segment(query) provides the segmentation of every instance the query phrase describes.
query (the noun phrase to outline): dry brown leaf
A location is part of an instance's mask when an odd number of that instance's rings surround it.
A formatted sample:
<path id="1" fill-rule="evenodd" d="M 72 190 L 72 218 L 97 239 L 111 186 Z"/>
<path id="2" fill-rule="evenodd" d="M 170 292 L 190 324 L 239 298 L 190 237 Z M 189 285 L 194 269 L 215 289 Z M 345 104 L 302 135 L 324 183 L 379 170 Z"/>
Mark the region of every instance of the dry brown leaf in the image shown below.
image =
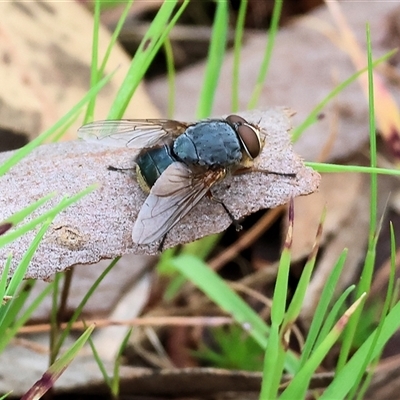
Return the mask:
<path id="1" fill-rule="evenodd" d="M 132 225 L 146 196 L 139 187 L 136 181 L 126 174 L 107 170 L 108 165 L 127 168 L 132 166 L 132 151 L 128 149 L 116 149 L 75 141 L 41 146 L 4 176 L 0 178 L 0 191 L 3 195 L 4 206 L 0 211 L 0 220 L 5 219 L 46 194 L 56 191 L 58 196 L 40 209 L 42 213 L 66 194 L 74 194 L 94 183 L 100 183 L 100 188 L 66 210 L 55 219 L 34 257 L 28 270 L 26 277 L 45 279 L 57 272 L 77 264 L 94 263 L 103 258 L 110 258 L 127 253 L 152 254 L 157 252 L 157 243 L 146 246 L 134 246 L 131 239 Z M 287 202 L 290 198 L 311 193 L 317 189 L 320 176 L 310 168 L 305 167 L 301 159 L 293 153 L 288 132 L 289 120 L 281 110 L 243 112 L 241 115 L 249 121 L 260 125 L 267 134 L 267 144 L 259 158 L 259 168 L 282 172 L 296 173 L 296 178 L 256 173 L 228 178 L 216 186 L 213 191 L 216 196 L 224 201 L 235 217 L 239 218 L 263 208 L 271 208 Z M 181 222 L 168 233 L 165 243 L 166 248 L 182 243 L 187 243 L 207 235 L 223 231 L 232 223 L 221 206 L 204 198 Z M 0 251 L 3 260 L 11 252 L 14 258 L 13 268 L 23 255 L 34 237 L 34 231 L 28 233 Z M 0 163 L 9 157 L 11 153 L 3 153 L 0 157 Z"/>

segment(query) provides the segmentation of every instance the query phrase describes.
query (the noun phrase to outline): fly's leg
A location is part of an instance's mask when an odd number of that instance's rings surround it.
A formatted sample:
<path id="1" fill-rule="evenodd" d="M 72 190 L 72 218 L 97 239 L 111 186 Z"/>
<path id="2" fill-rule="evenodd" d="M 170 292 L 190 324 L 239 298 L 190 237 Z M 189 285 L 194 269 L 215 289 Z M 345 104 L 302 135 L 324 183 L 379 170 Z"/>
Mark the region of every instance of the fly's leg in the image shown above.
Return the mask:
<path id="1" fill-rule="evenodd" d="M 127 175 L 132 178 L 133 177 L 137 176 L 136 169 L 135 167 L 123 168 L 116 167 L 109 165 L 107 168 L 107 170 L 112 171 L 114 171 Z"/>
<path id="2" fill-rule="evenodd" d="M 246 174 L 254 172 L 260 172 L 268 175 L 269 174 L 275 175 L 289 177 L 294 178 L 298 175 L 295 173 L 289 173 L 273 171 L 268 170 L 264 170 L 252 167 L 248 168 L 242 168 L 235 171 L 234 171 L 233 175 L 239 175 Z"/>
<path id="3" fill-rule="evenodd" d="M 234 218 L 234 217 L 227 207 L 223 202 L 223 201 L 217 198 L 212 195 L 211 191 L 210 190 L 207 194 L 208 197 L 213 201 L 220 204 L 224 209 L 227 214 L 235 227 L 236 231 L 239 231 L 243 229 L 242 225 L 238 222 L 238 220 Z"/>
<path id="4" fill-rule="evenodd" d="M 130 171 L 130 172 L 135 169 L 133 168 L 123 168 L 115 167 L 110 165 L 106 168 L 110 171 L 116 171 L 123 172 Z"/>
<path id="5" fill-rule="evenodd" d="M 162 237 L 162 238 L 159 245 L 157 249 L 160 253 L 163 251 L 164 245 L 168 232 Z"/>

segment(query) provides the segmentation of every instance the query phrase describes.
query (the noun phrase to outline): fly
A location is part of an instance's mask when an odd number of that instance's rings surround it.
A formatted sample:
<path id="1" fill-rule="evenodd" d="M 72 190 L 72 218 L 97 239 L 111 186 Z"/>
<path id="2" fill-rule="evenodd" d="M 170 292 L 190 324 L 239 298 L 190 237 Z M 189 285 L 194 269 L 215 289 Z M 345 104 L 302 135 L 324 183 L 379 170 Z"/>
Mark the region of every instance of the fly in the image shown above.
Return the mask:
<path id="1" fill-rule="evenodd" d="M 130 148 L 136 150 L 134 158 L 137 180 L 140 186 L 148 195 L 139 212 L 132 231 L 133 242 L 140 245 L 152 243 L 161 239 L 160 249 L 168 232 L 174 226 L 206 195 L 222 205 L 237 229 L 241 228 L 225 204 L 211 195 L 212 186 L 230 174 L 247 173 L 253 171 L 254 160 L 261 154 L 265 141 L 265 136 L 257 125 L 248 122 L 238 115 L 231 115 L 224 119 L 210 119 L 192 123 L 188 123 L 165 119 L 147 119 L 98 121 L 82 126 L 78 131 L 78 136 L 85 141 L 101 143 L 109 146 Z M 257 170 L 263 173 L 294 177 L 297 174 Z"/>

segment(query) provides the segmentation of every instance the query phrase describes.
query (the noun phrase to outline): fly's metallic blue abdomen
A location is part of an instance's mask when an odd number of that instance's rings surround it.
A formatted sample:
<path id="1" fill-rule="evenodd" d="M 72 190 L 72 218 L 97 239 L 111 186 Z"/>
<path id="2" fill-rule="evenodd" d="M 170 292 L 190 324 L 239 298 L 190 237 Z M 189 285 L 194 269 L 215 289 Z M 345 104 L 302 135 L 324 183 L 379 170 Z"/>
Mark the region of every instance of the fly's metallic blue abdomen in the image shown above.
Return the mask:
<path id="1" fill-rule="evenodd" d="M 135 161 L 137 166 L 136 168 L 138 181 L 143 190 L 147 192 L 149 191 L 156 181 L 166 169 L 170 165 L 177 160 L 172 154 L 169 146 L 165 145 L 161 147 L 151 149 L 147 149 L 140 154 Z"/>
<path id="2" fill-rule="evenodd" d="M 239 164 L 242 158 L 242 154 L 240 142 L 238 135 L 232 126 L 226 121 L 203 121 L 188 127 L 184 133 L 176 139 L 173 145 L 173 152 L 177 158 L 188 165 L 196 165 L 213 167 L 218 166 L 226 167 L 232 165 Z"/>

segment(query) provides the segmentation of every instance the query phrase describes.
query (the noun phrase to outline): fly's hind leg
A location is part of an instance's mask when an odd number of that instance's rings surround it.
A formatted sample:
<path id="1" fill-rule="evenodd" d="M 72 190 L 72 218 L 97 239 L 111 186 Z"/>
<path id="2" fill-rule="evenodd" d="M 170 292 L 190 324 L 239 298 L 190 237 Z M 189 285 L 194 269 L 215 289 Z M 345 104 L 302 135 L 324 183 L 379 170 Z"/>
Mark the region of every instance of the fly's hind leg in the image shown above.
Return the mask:
<path id="1" fill-rule="evenodd" d="M 165 242 L 168 232 L 164 234 L 158 246 L 157 250 L 161 253 L 163 251 Z"/>
<path id="2" fill-rule="evenodd" d="M 214 195 L 210 192 L 212 191 L 208 191 L 207 196 L 213 201 L 220 204 L 224 209 L 227 214 L 235 227 L 236 231 L 239 231 L 243 229 L 242 225 L 240 224 L 236 218 L 235 218 L 227 207 L 223 202 L 223 201 L 213 196 Z"/>
<path id="3" fill-rule="evenodd" d="M 106 168 L 110 171 L 111 171 L 127 172 L 127 171 L 131 172 L 135 169 L 131 167 L 129 168 L 123 168 L 115 167 L 110 165 Z"/>
<path id="4" fill-rule="evenodd" d="M 133 177 L 137 176 L 137 171 L 135 167 L 122 168 L 109 165 L 107 168 L 108 171 L 114 171 L 127 175 L 132 178 Z"/>

